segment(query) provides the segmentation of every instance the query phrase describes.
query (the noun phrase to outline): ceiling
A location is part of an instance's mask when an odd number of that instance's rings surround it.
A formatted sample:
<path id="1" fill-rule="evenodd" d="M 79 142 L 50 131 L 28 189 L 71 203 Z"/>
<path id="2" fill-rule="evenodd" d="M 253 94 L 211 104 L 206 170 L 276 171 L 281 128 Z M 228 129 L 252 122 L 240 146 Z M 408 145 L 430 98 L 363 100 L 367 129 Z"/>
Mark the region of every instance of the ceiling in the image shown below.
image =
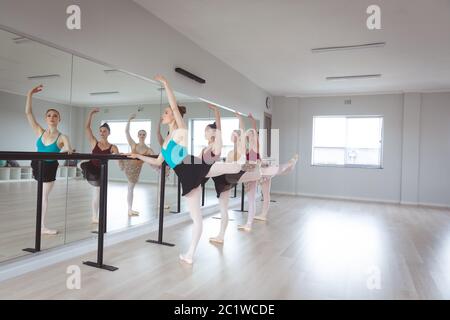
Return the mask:
<path id="1" fill-rule="evenodd" d="M 450 89 L 450 0 L 263 0 L 134 0 L 146 9 L 273 95 L 292 96 L 305 96 L 381 92 L 442 91 Z M 386 42 L 385 47 L 321 53 L 311 53 L 312 48 L 363 44 L 373 42 Z M 375 3 L 381 7 L 382 30 L 369 30 L 366 26 L 366 7 Z M 326 81 L 325 77 L 358 75 L 362 74 L 382 74 L 381 78 Z"/>
<path id="2" fill-rule="evenodd" d="M 40 84 L 44 84 L 44 89 L 39 95 L 40 99 L 83 107 L 102 106 L 112 106 L 136 104 L 154 104 L 167 103 L 167 96 L 161 92 L 159 85 L 97 63 L 75 56 L 67 53 L 27 39 L 16 39 L 20 36 L 0 30 L 0 90 L 14 94 L 25 95 L 31 88 Z M 199 100 L 177 93 L 177 99 L 181 102 L 190 102 Z M 58 75 L 55 77 L 30 81 L 29 76 Z M 119 92 L 114 94 L 100 95 L 91 95 L 97 92 Z"/>

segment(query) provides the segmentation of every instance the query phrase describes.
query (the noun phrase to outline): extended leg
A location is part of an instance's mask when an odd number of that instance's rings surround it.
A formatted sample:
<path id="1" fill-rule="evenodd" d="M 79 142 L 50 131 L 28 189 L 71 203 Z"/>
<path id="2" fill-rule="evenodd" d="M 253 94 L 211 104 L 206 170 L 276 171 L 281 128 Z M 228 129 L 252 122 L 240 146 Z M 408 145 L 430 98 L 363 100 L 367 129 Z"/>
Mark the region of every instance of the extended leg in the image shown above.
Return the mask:
<path id="1" fill-rule="evenodd" d="M 221 215 L 221 222 L 220 231 L 217 237 L 210 238 L 211 243 L 212 242 L 213 242 L 221 244 L 224 242 L 224 238 L 225 234 L 228 224 L 229 220 L 228 211 L 228 207 L 231 190 L 228 190 L 221 193 L 219 198 L 219 202 Z"/>
<path id="2" fill-rule="evenodd" d="M 54 186 L 54 182 L 50 182 L 46 183 L 43 183 L 43 188 L 42 209 L 42 219 L 41 230 L 43 234 L 51 235 L 55 235 L 59 232 L 56 230 L 48 229 L 45 225 L 46 216 L 48 209 L 48 203 L 49 195 L 51 192 Z"/>
<path id="3" fill-rule="evenodd" d="M 100 191 L 100 187 L 93 187 L 93 191 L 92 206 L 92 223 L 98 223 L 99 221 L 98 215 L 99 213 L 99 209 Z"/>
<path id="4" fill-rule="evenodd" d="M 203 221 L 201 213 L 200 205 L 201 197 L 201 185 L 187 194 L 186 198 L 191 218 L 193 222 L 192 238 L 190 246 L 188 250 L 185 254 L 180 254 L 180 260 L 186 263 L 191 264 L 193 263 L 193 257 L 199 241 L 201 237 L 203 226 Z"/>
<path id="5" fill-rule="evenodd" d="M 128 185 L 127 203 L 128 205 L 128 215 L 131 216 L 138 216 L 139 214 L 139 212 L 132 210 L 134 195 L 134 189 L 136 184 L 134 183 L 129 182 Z"/>

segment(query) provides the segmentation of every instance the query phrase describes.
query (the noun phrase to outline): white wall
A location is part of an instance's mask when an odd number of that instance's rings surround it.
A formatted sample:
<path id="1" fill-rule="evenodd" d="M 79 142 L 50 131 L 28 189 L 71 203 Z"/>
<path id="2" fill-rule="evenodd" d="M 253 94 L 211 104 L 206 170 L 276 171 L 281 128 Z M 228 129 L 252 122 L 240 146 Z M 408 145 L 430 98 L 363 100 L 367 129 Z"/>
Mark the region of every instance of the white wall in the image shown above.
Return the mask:
<path id="1" fill-rule="evenodd" d="M 166 75 L 177 91 L 195 97 L 200 97 L 246 113 L 251 112 L 259 119 L 263 119 L 266 93 L 238 72 L 201 48 L 131 0 L 41 0 L 37 1 L 21 0 L 1 0 L 0 5 L 0 24 L 11 31 L 20 32 L 52 44 L 64 49 L 84 55 L 146 77 L 152 77 L 158 72 Z M 71 31 L 66 28 L 66 7 L 74 3 L 80 5 L 82 12 L 82 30 Z M 173 71 L 176 66 L 182 67 L 206 79 L 208 83 L 201 85 L 177 74 Z"/>
<path id="2" fill-rule="evenodd" d="M 442 205 L 450 206 L 450 93 L 435 93 L 433 94 L 422 94 L 422 101 L 420 131 L 420 153 L 419 196 L 418 201 L 423 204 Z"/>
<path id="3" fill-rule="evenodd" d="M 404 95 L 400 94 L 344 97 L 292 98 L 276 97 L 274 101 L 273 128 L 281 128 L 280 160 L 285 163 L 297 149 L 302 157 L 294 175 L 274 178 L 272 190 L 276 192 L 283 192 L 297 194 L 362 199 L 414 204 L 430 204 L 444 206 L 449 206 L 450 202 L 450 93 L 431 93 L 427 94 L 409 93 Z M 312 138 L 312 118 L 316 115 L 340 115 L 338 114 L 367 115 L 382 115 L 384 119 L 384 169 L 361 169 L 311 166 Z M 344 105 L 344 99 L 352 98 L 352 105 Z"/>

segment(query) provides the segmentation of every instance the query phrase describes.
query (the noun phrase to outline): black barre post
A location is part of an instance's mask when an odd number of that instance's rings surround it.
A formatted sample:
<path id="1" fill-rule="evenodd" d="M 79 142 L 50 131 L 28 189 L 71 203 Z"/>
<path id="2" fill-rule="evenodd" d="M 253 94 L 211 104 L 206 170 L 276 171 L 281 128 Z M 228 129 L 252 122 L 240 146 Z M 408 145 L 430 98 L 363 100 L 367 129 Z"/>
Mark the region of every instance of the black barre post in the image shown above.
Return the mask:
<path id="1" fill-rule="evenodd" d="M 83 264 L 93 267 L 103 269 L 110 271 L 115 271 L 119 268 L 103 264 L 104 235 L 106 228 L 107 204 L 107 189 L 108 181 L 107 183 L 108 175 L 108 160 L 101 160 L 100 189 L 100 194 L 99 213 L 98 236 L 97 262 L 90 262 L 92 261 L 83 262 Z"/>
<path id="2" fill-rule="evenodd" d="M 163 163 L 161 166 L 160 190 L 160 199 L 159 204 L 160 202 L 159 211 L 159 223 L 158 240 L 146 240 L 146 242 L 151 243 L 163 245 L 172 247 L 176 245 L 175 244 L 167 243 L 168 242 L 163 242 L 163 234 L 164 218 L 164 214 L 165 192 L 165 184 L 166 172 L 165 174 L 166 167 L 166 163 Z"/>
<path id="3" fill-rule="evenodd" d="M 181 182 L 179 178 L 177 176 L 177 211 L 170 211 L 170 213 L 177 214 L 181 212 Z"/>
<path id="4" fill-rule="evenodd" d="M 249 212 L 246 210 L 244 210 L 244 206 L 245 194 L 245 190 L 244 183 L 242 183 L 241 201 L 241 206 L 240 210 L 234 210 L 232 211 L 241 212 Z"/>
<path id="5" fill-rule="evenodd" d="M 234 189 L 234 193 L 232 198 L 236 198 L 237 196 L 237 184 L 235 184 Z"/>
<path id="6" fill-rule="evenodd" d="M 35 248 L 28 248 L 22 250 L 24 251 L 34 253 L 39 252 L 41 249 L 42 215 L 42 208 L 43 186 L 43 176 L 44 164 L 44 160 L 38 160 L 38 175 L 37 202 L 36 215 Z"/>
<path id="7" fill-rule="evenodd" d="M 205 187 L 206 183 L 204 183 L 200 186 L 202 186 L 202 202 L 201 206 L 203 207 L 205 204 Z"/>

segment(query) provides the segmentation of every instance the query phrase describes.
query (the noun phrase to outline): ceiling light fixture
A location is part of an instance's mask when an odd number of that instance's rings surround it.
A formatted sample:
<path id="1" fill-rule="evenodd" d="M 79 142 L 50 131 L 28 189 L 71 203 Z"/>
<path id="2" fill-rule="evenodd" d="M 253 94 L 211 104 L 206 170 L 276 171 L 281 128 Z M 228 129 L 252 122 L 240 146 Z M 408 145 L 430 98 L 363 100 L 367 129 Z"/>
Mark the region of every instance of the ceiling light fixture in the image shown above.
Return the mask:
<path id="1" fill-rule="evenodd" d="M 109 92 L 93 92 L 89 94 L 93 96 L 104 95 L 108 95 L 119 94 L 119 91 L 111 91 Z"/>
<path id="2" fill-rule="evenodd" d="M 30 80 L 36 80 L 49 79 L 58 78 L 61 76 L 58 74 L 50 74 L 46 75 L 39 75 L 26 77 Z"/>
<path id="3" fill-rule="evenodd" d="M 326 80 L 346 80 L 359 79 L 363 79 L 378 78 L 382 76 L 381 74 L 368 74 L 364 75 L 359 75 L 341 76 L 336 76 L 326 77 Z"/>
<path id="4" fill-rule="evenodd" d="M 354 45 L 342 46 L 326 47 L 318 48 L 314 48 L 310 50 L 314 53 L 318 53 L 334 51 L 348 50 L 363 49 L 382 47 L 386 46 L 386 42 L 377 42 L 373 43 L 370 43 Z"/>

